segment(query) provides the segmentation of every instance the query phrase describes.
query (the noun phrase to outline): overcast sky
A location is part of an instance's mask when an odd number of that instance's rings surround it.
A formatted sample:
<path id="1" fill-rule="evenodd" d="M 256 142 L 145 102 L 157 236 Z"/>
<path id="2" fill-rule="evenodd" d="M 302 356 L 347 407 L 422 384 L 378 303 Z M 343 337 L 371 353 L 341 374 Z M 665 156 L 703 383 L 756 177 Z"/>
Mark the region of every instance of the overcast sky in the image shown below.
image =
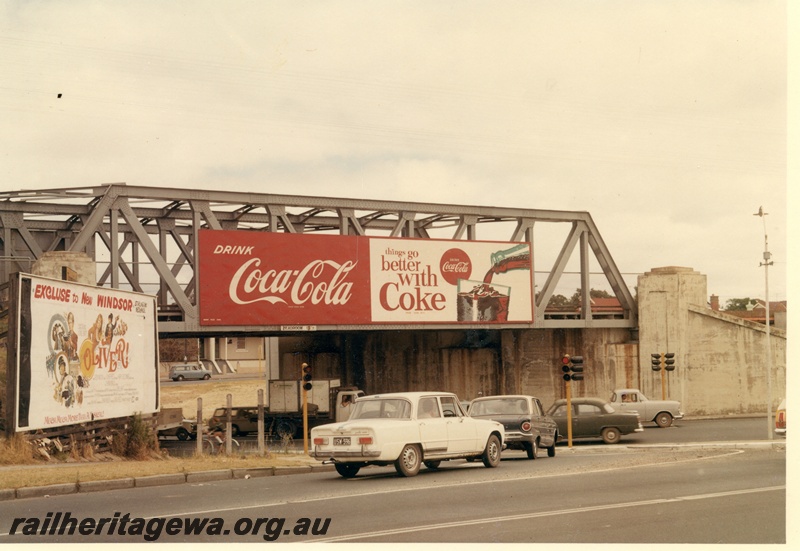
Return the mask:
<path id="1" fill-rule="evenodd" d="M 319 1 L 183 1 L 0 1 L 0 190 L 87 186 L 116 182 L 138 185 L 564 210 L 589 210 L 620 271 L 635 286 L 636 274 L 661 266 L 688 266 L 708 276 L 708 292 L 722 298 L 764 297 L 764 221 L 775 266 L 769 271 L 771 300 L 787 299 L 787 18 L 785 1 L 755 0 L 622 1 Z M 768 214 L 763 220 L 752 215 L 762 206 Z"/>

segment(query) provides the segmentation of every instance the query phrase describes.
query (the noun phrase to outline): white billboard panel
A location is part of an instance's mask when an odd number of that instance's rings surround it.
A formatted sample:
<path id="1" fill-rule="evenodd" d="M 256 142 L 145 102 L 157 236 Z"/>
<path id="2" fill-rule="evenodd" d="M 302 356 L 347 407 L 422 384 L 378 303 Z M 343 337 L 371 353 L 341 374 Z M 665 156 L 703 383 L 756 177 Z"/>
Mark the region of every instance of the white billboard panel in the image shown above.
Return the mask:
<path id="1" fill-rule="evenodd" d="M 158 363 L 156 301 L 153 296 L 21 274 L 19 289 L 19 314 L 17 340 L 16 431 L 26 431 L 74 424 L 94 420 L 129 416 L 138 413 L 155 413 L 159 408 Z"/>
<path id="2" fill-rule="evenodd" d="M 418 323 L 423 322 L 498 323 L 533 322 L 533 302 L 531 272 L 531 247 L 529 243 L 485 242 L 420 239 L 370 238 L 371 318 L 373 322 Z"/>

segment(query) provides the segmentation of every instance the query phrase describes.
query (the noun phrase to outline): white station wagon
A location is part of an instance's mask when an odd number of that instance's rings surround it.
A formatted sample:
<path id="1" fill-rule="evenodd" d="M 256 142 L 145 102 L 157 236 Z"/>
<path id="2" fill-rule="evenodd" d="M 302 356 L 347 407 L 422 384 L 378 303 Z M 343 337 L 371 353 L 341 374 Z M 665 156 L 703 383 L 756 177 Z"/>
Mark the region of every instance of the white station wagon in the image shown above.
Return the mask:
<path id="1" fill-rule="evenodd" d="M 312 457 L 326 464 L 333 463 L 338 473 L 345 478 L 354 478 L 361 468 L 370 465 L 394 465 L 400 476 L 409 477 L 417 474 L 422 464 L 431 469 L 437 469 L 442 461 L 454 459 L 481 460 L 486 467 L 495 467 L 500 463 L 504 431 L 503 425 L 497 422 L 469 417 L 463 410 L 456 394 L 437 392 L 409 392 L 366 396 L 357 398 L 348 421 L 318 426 L 311 430 Z"/>

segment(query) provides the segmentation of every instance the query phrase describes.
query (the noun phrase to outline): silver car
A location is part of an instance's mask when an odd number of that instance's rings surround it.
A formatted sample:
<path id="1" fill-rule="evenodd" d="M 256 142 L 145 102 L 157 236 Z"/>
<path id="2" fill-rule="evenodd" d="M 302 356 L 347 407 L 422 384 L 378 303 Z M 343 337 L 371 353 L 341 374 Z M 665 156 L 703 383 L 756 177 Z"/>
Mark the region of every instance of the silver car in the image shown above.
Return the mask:
<path id="1" fill-rule="evenodd" d="M 648 399 L 639 389 L 615 389 L 609 401 L 616 410 L 626 412 L 636 412 L 643 423 L 652 422 L 663 428 L 671 426 L 674 420 L 678 420 L 684 417 L 680 402 L 675 400 L 664 400 Z"/>
<path id="2" fill-rule="evenodd" d="M 207 380 L 211 378 L 211 372 L 198 364 L 187 364 L 183 365 L 175 365 L 170 368 L 169 377 L 172 381 L 193 380 Z"/>

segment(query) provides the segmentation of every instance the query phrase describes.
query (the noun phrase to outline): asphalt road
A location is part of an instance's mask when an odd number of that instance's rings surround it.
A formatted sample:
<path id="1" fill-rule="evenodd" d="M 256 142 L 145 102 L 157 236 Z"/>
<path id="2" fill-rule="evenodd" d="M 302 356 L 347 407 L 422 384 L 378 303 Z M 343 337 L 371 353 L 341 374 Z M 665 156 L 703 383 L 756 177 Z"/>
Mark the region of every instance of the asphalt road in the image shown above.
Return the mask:
<path id="1" fill-rule="evenodd" d="M 331 472 L 155 487 L 0 502 L 0 543 L 109 542 L 141 543 L 148 532 L 160 542 L 314 542 L 396 543 L 400 542 L 571 543 L 783 543 L 786 539 L 786 452 L 767 446 L 736 448 L 641 449 L 605 446 L 559 449 L 555 458 L 542 456 L 531 462 L 520 452 L 506 452 L 499 468 L 491 469 L 461 460 L 444 463 L 440 470 L 423 469 L 415 478 L 399 478 L 392 467 L 363 469 L 357 478 L 346 480 Z M 98 535 L 21 535 L 25 526 L 39 525 L 59 512 L 78 519 L 110 519 Z M 208 520 L 200 534 L 185 535 L 186 522 L 199 523 Z M 150 531 L 136 534 L 134 519 L 141 518 L 140 527 L 152 522 Z M 173 536 L 166 533 L 169 522 L 181 528 Z M 16 521 L 16 536 L 8 535 Z M 107 528 L 116 516 L 114 530 Z"/>

